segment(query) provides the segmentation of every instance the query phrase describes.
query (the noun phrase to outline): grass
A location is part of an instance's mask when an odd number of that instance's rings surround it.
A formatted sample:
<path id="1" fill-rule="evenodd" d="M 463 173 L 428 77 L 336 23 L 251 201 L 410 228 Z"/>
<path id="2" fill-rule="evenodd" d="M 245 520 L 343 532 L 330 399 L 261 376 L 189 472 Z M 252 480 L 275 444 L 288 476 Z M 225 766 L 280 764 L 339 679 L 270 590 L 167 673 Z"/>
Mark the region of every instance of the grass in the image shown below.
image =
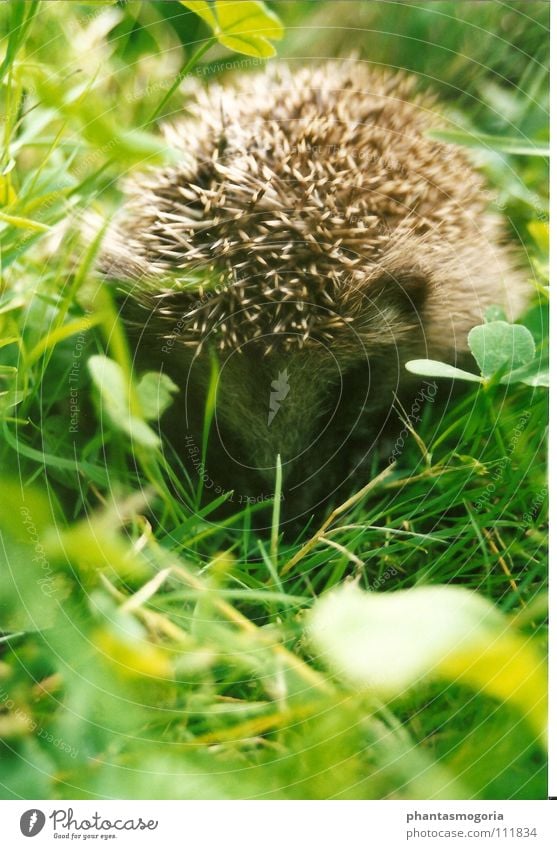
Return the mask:
<path id="1" fill-rule="evenodd" d="M 137 410 L 138 381 L 112 296 L 93 272 L 99 241 L 84 250 L 78 216 L 86 210 L 108 217 L 118 208 L 122 181 L 130 171 L 168 160 L 156 126 L 184 102 L 177 75 L 202 50 L 209 31 L 178 3 L 74 4 L 20 2 L 0 7 L 0 26 L 6 34 L 1 60 L 0 265 L 1 566 L 0 577 L 0 784 L 4 798 L 543 798 L 546 794 L 545 752 L 518 711 L 458 682 L 422 684 L 386 705 L 367 691 L 351 689 L 314 657 L 304 633 L 307 612 L 325 591 L 354 576 L 369 591 L 386 592 L 427 584 L 460 584 L 496 602 L 529 640 L 545 643 L 546 539 L 546 391 L 521 385 L 466 388 L 456 400 L 425 403 L 411 429 L 401 421 L 402 447 L 394 469 L 345 505 L 330 503 L 330 524 L 311 523 L 294 538 L 282 539 L 279 464 L 270 536 L 252 530 L 262 505 L 247 504 L 225 520 L 217 518 L 221 502 L 189 476 L 169 446 L 150 450 L 105 419 L 86 361 L 94 354 L 107 354 L 118 364 Z M 542 156 L 547 142 L 547 3 L 353 3 L 357 31 L 338 26 L 334 3 L 274 4 L 288 28 L 279 56 L 338 55 L 357 45 L 369 61 L 412 70 L 444 100 L 459 140 L 472 149 L 524 254 L 532 284 L 532 308 L 524 319 L 542 350 L 547 336 L 547 160 Z M 243 58 L 215 46 L 203 58 L 203 78 Z M 374 458 L 368 480 L 379 477 L 383 465 Z M 206 428 L 213 409 L 208 398 Z"/>

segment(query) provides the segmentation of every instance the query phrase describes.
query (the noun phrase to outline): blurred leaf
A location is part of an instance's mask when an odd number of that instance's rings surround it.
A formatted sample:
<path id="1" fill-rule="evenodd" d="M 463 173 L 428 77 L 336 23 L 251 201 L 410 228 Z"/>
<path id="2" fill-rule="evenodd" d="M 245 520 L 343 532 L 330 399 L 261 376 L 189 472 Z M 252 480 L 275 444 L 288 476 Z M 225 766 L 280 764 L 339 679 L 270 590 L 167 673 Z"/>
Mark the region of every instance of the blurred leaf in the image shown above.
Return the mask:
<path id="1" fill-rule="evenodd" d="M 93 316 L 93 317 L 86 316 L 86 317 L 76 319 L 58 327 L 42 338 L 28 354 L 28 365 L 31 364 L 41 357 L 45 352 L 54 347 L 62 341 L 74 335 L 83 333 L 89 330 L 93 325 L 100 322 L 100 317 Z"/>
<path id="2" fill-rule="evenodd" d="M 138 383 L 136 389 L 145 419 L 150 420 L 158 420 L 171 405 L 174 400 L 172 396 L 178 391 L 178 387 L 166 374 L 157 372 L 147 372 L 142 377 Z"/>
<path id="3" fill-rule="evenodd" d="M 481 133 L 462 131 L 432 130 L 427 134 L 432 138 L 447 142 L 475 148 L 485 148 L 502 153 L 524 156 L 549 157 L 549 146 L 532 144 L 525 140 Z"/>
<path id="4" fill-rule="evenodd" d="M 17 199 L 17 195 L 11 183 L 9 176 L 1 174 L 0 177 L 0 205 L 6 206 L 16 201 Z"/>
<path id="5" fill-rule="evenodd" d="M 6 337 L 8 338 L 0 339 L 0 348 L 8 346 L 15 343 L 19 343 L 20 339 L 19 337 Z"/>
<path id="6" fill-rule="evenodd" d="M 46 493 L 35 487 L 26 485 L 14 479 L 4 478 L 2 482 L 2 497 L 0 501 L 0 630 L 39 630 L 54 623 L 56 607 L 68 595 L 69 590 L 62 576 L 55 570 L 44 544 L 44 533 L 56 519 L 52 504 Z"/>
<path id="7" fill-rule="evenodd" d="M 109 658 L 111 663 L 117 666 L 119 672 L 125 676 L 147 676 L 159 678 L 170 678 L 173 673 L 168 655 L 160 648 L 148 642 L 143 635 L 131 632 L 125 626 L 126 617 L 121 613 L 110 625 L 96 630 L 92 635 L 92 641 L 99 651 Z"/>
<path id="8" fill-rule="evenodd" d="M 111 521 L 104 516 L 95 515 L 83 521 L 77 522 L 67 529 L 51 529 L 44 537 L 44 547 L 47 557 L 58 562 L 63 566 L 77 567 L 85 578 L 89 573 L 95 576 L 101 571 L 111 573 L 127 581 L 145 580 L 152 576 L 149 564 L 140 554 L 130 549 L 126 541 Z"/>
<path id="9" fill-rule="evenodd" d="M 496 305 L 492 305 L 486 309 L 484 316 L 485 323 L 496 321 L 506 321 L 506 316 L 504 311 L 501 307 Z"/>
<path id="10" fill-rule="evenodd" d="M 549 387 L 549 367 L 544 367 L 540 368 L 537 361 L 515 370 L 503 376 L 500 380 L 501 384 L 506 385 L 517 383 L 522 383 L 534 387 Z"/>
<path id="11" fill-rule="evenodd" d="M 39 536 L 28 534 L 26 542 L 16 542 L 0 535 L 0 631 L 6 632 L 42 630 L 55 624 L 57 611 L 61 602 L 69 595 L 70 589 L 60 574 L 55 572 Z"/>
<path id="12" fill-rule="evenodd" d="M 206 24 L 210 27 L 212 31 L 215 31 L 217 26 L 217 22 L 211 7 L 210 3 L 205 0 L 181 0 L 181 3 L 203 19 Z"/>
<path id="13" fill-rule="evenodd" d="M 513 630 L 495 605 L 473 592 L 462 587 L 444 586 L 415 587 L 390 593 L 374 593 L 362 591 L 352 584 L 345 584 L 317 601 L 310 616 L 309 637 L 320 657 L 355 686 L 368 688 L 380 697 L 388 700 L 400 696 L 423 680 L 439 678 L 448 681 L 459 681 L 504 701 L 511 701 L 529 718 L 540 734 L 545 735 L 547 686 L 544 662 L 530 639 Z"/>
<path id="14" fill-rule="evenodd" d="M 100 394 L 102 411 L 110 420 L 115 427 L 128 435 L 138 443 L 148 448 L 155 448 L 159 446 L 159 439 L 155 432 L 137 415 L 132 414 L 130 403 L 130 387 L 127 385 L 123 369 L 114 361 L 102 355 L 94 355 L 88 359 L 88 367 L 94 382 Z"/>
<path id="15" fill-rule="evenodd" d="M 4 222 L 16 228 L 33 230 L 39 232 L 45 232 L 49 230 L 48 226 L 39 222 L 19 216 L 11 215 L 4 212 L 0 211 L 0 221 Z"/>
<path id="16" fill-rule="evenodd" d="M 527 228 L 540 250 L 545 253 L 549 253 L 549 225 L 546 221 L 533 220 L 528 223 Z"/>

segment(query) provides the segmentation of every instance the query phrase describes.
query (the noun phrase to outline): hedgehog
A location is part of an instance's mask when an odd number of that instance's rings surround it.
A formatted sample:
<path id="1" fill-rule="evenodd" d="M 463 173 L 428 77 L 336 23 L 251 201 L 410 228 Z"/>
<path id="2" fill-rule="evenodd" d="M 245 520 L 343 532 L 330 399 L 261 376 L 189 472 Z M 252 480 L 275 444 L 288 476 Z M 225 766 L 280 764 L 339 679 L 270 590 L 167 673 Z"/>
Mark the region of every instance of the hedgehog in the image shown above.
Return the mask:
<path id="1" fill-rule="evenodd" d="M 165 370 L 182 389 L 168 417 L 167 429 L 182 458 L 199 463 L 205 410 L 212 375 L 217 374 L 217 397 L 205 472 L 209 490 L 233 489 L 238 498 L 264 500 L 272 494 L 279 457 L 286 501 L 294 515 L 324 503 L 341 487 L 354 485 L 360 470 L 365 478 L 384 439 L 395 402 L 411 393 L 416 381 L 404 368 L 407 360 L 426 357 L 456 364 L 466 356 L 468 331 L 482 321 L 487 307 L 499 304 L 511 320 L 523 309 L 526 295 L 516 256 L 505 242 L 502 218 L 492 211 L 491 194 L 461 149 L 435 139 L 429 131 L 441 125 L 440 112 L 431 94 L 418 94 L 412 77 L 373 70 L 360 61 L 342 60 L 293 69 L 277 62 L 262 72 L 241 75 L 226 85 L 214 82 L 193 92 L 183 115 L 163 128 L 167 141 L 180 155 L 172 165 L 143 174 L 128 186 L 124 207 L 109 232 L 99 267 L 117 285 L 139 363 Z"/>

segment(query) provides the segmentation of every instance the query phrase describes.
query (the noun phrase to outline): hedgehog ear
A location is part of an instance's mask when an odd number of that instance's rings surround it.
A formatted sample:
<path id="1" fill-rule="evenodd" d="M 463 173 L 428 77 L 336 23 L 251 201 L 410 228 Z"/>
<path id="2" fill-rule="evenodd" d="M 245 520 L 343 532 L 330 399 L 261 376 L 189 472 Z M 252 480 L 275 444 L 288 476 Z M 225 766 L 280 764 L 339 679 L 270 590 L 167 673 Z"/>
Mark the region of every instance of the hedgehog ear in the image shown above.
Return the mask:
<path id="1" fill-rule="evenodd" d="M 395 303 L 405 310 L 420 309 L 424 303 L 431 285 L 431 277 L 422 269 L 404 266 L 389 272 L 383 272 L 378 283 L 383 294 L 388 296 Z"/>

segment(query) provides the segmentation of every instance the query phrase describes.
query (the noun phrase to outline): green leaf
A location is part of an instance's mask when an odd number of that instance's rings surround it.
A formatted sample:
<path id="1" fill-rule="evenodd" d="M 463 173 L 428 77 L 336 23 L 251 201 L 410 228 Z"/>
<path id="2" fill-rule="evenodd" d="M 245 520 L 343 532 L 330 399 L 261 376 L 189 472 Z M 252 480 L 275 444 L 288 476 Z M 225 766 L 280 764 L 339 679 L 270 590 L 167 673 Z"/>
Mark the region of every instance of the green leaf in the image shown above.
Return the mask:
<path id="1" fill-rule="evenodd" d="M 219 35 L 218 40 L 221 45 L 236 52 L 258 58 L 269 58 L 276 55 L 276 50 L 268 40 L 254 35 Z"/>
<path id="2" fill-rule="evenodd" d="M 137 393 L 145 419 L 150 420 L 158 420 L 173 402 L 173 394 L 177 392 L 178 388 L 174 382 L 166 374 L 157 372 L 148 372 L 143 375 L 136 388 Z"/>
<path id="3" fill-rule="evenodd" d="M 181 0 L 181 4 L 188 8 L 196 14 L 214 31 L 217 25 L 217 23 L 209 3 L 204 0 Z"/>
<path id="4" fill-rule="evenodd" d="M 46 225 L 40 222 L 36 221 L 20 216 L 11 215 L 0 211 L 0 221 L 20 229 L 27 229 L 39 232 L 47 232 L 50 228 Z"/>
<path id="5" fill-rule="evenodd" d="M 130 405 L 130 391 L 127 385 L 123 370 L 115 361 L 101 355 L 94 355 L 88 359 L 88 367 L 95 385 L 99 391 L 102 413 L 107 416 L 114 427 L 131 437 L 134 441 L 147 448 L 155 448 L 159 446 L 159 439 L 153 430 L 140 418 L 132 413 Z"/>
<path id="6" fill-rule="evenodd" d="M 224 47 L 243 54 L 259 58 L 266 58 L 274 56 L 276 52 L 270 40 L 281 40 L 284 35 L 284 28 L 279 18 L 261 2 L 257 0 L 216 0 L 212 5 L 202 0 L 181 0 L 182 4 L 200 16 L 215 34 L 219 43 Z"/>
<path id="7" fill-rule="evenodd" d="M 421 376 L 446 378 L 455 379 L 461 379 L 473 382 L 483 382 L 480 376 L 455 367 L 451 365 L 438 361 L 426 359 L 418 359 L 410 361 L 405 364 L 406 369 L 410 372 Z"/>
<path id="8" fill-rule="evenodd" d="M 368 689 L 384 699 L 399 697 L 424 680 L 460 681 L 503 701 L 514 703 L 528 718 L 541 735 L 545 735 L 547 686 L 544 664 L 530 636 L 524 637 L 512 628 L 503 614 L 490 602 L 474 591 L 452 586 L 425 586 L 388 593 L 364 592 L 352 584 L 346 584 L 327 594 L 317 601 L 310 615 L 309 628 L 310 641 L 323 660 L 342 677 L 355 687 Z"/>
<path id="9" fill-rule="evenodd" d="M 281 40 L 284 35 L 284 28 L 278 17 L 262 3 L 255 0 L 217 0 L 214 4 L 217 16 L 222 32 L 228 35 L 238 34 L 243 35 L 256 35 L 264 39 Z"/>
<path id="10" fill-rule="evenodd" d="M 502 321 L 493 321 L 486 324 L 473 327 L 468 336 L 469 347 L 484 377 L 490 377 L 506 366 L 511 370 L 516 369 L 529 363 L 535 358 L 535 343 L 532 335 L 526 327 Z"/>

